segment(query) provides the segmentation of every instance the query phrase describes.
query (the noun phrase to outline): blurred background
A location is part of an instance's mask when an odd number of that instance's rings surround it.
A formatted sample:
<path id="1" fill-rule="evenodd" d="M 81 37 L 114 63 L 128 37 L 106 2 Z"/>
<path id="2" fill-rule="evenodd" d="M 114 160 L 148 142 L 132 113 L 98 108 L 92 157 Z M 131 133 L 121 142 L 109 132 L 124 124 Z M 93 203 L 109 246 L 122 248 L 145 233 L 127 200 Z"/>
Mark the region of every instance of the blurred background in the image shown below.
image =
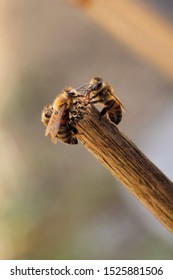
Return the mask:
<path id="1" fill-rule="evenodd" d="M 81 144 L 73 146 L 58 143 L 54 145 L 44 135 L 45 129 L 40 121 L 40 117 L 43 106 L 52 102 L 57 94 L 66 86 L 77 87 L 87 82 L 94 76 L 101 76 L 116 89 L 116 93 L 127 110 L 119 127 L 168 177 L 173 180 L 173 57 L 173 5 L 171 0 L 160 1 L 156 0 L 128 0 L 120 1 L 86 0 L 80 1 L 46 0 L 28 1 L 16 0 L 10 1 L 0 0 L 0 93 L 1 97 L 0 110 L 0 259 L 173 259 L 173 236 L 87 151 Z"/>

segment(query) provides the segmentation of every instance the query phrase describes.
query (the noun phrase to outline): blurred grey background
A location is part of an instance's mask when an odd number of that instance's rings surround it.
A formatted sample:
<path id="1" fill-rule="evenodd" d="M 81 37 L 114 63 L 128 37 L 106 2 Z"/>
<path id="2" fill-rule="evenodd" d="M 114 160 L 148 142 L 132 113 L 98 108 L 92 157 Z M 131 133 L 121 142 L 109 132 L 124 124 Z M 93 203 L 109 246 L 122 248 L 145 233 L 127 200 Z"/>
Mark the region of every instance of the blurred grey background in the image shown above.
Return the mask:
<path id="1" fill-rule="evenodd" d="M 62 88 L 69 85 L 76 87 L 88 82 L 93 76 L 101 76 L 115 88 L 118 96 L 128 112 L 124 114 L 119 129 L 131 139 L 169 178 L 173 181 L 173 105 L 173 76 L 157 65 L 154 60 L 149 59 L 130 47 L 105 29 L 88 14 L 95 1 L 73 1 L 51 0 L 28 1 L 16 0 L 10 1 L 0 0 L 0 32 L 1 36 L 0 53 L 0 92 L 1 96 L 0 109 L 0 223 L 0 259 L 173 259 L 173 236 L 113 177 L 82 145 L 70 146 L 60 143 L 53 145 L 48 138 L 44 137 L 44 128 L 40 120 L 41 111 L 44 105 L 51 103 Z M 173 7 L 170 1 L 148 1 L 136 0 L 135 5 L 144 13 L 143 3 L 152 14 L 162 18 L 161 24 L 166 22 L 172 31 Z M 105 5 L 103 12 L 108 10 L 108 1 L 100 1 L 100 5 Z M 163 58 L 169 55 L 170 47 L 162 52 Z M 170 56 L 167 70 L 173 67 Z M 131 5 L 134 1 L 126 0 L 127 5 Z M 142 22 L 147 25 L 148 17 Z M 145 43 L 149 44 L 146 33 Z M 102 17 L 99 12 L 96 17 Z"/>

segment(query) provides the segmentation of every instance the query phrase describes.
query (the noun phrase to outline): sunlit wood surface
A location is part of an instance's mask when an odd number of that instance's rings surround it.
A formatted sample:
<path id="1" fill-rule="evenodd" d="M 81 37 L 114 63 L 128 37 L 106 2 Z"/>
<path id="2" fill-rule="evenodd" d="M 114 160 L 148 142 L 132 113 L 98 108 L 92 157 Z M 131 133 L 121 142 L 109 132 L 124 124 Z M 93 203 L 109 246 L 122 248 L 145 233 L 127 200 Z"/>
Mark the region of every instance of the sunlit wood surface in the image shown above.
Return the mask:
<path id="1" fill-rule="evenodd" d="M 173 184 L 150 160 L 124 135 L 118 130 L 116 126 L 112 124 L 105 119 L 99 120 L 99 114 L 96 108 L 92 106 L 90 112 L 84 119 L 79 122 L 77 126 L 79 133 L 78 137 L 84 146 L 108 169 L 133 195 L 138 198 L 141 203 L 145 205 L 168 230 L 173 233 L 173 207 L 172 203 L 173 199 Z"/>

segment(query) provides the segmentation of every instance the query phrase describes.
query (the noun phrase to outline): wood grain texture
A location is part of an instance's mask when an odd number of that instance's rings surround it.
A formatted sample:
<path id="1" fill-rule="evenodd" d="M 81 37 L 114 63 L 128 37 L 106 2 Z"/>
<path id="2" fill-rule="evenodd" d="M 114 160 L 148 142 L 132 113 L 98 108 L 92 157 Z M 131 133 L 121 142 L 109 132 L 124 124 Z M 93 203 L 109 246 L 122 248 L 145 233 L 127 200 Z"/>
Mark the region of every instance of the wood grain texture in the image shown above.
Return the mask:
<path id="1" fill-rule="evenodd" d="M 109 122 L 106 118 L 99 119 L 99 111 L 93 106 L 89 109 L 89 113 L 76 125 L 79 132 L 78 138 L 87 149 L 125 186 L 127 187 L 129 191 L 135 195 L 154 215 L 167 229 L 173 233 L 173 184 L 129 139 L 119 131 L 117 127 Z"/>

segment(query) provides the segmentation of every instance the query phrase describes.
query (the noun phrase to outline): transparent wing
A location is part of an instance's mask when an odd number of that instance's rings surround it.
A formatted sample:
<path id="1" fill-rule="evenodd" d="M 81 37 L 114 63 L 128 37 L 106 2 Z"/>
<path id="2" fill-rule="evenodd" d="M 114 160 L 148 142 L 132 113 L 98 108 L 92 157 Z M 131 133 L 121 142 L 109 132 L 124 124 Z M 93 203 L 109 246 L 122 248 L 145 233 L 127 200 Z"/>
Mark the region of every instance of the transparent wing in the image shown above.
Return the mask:
<path id="1" fill-rule="evenodd" d="M 55 144 L 56 144 L 58 140 L 56 137 L 57 133 L 58 133 L 61 121 L 61 119 L 65 109 L 66 109 L 66 104 L 64 104 L 58 112 L 56 111 L 54 111 L 50 119 L 45 132 L 45 136 L 48 136 L 49 134 L 51 141 Z"/>
<path id="2" fill-rule="evenodd" d="M 121 102 L 118 97 L 112 94 L 121 106 L 123 110 L 123 111 L 127 112 L 126 108 L 125 108 Z"/>

